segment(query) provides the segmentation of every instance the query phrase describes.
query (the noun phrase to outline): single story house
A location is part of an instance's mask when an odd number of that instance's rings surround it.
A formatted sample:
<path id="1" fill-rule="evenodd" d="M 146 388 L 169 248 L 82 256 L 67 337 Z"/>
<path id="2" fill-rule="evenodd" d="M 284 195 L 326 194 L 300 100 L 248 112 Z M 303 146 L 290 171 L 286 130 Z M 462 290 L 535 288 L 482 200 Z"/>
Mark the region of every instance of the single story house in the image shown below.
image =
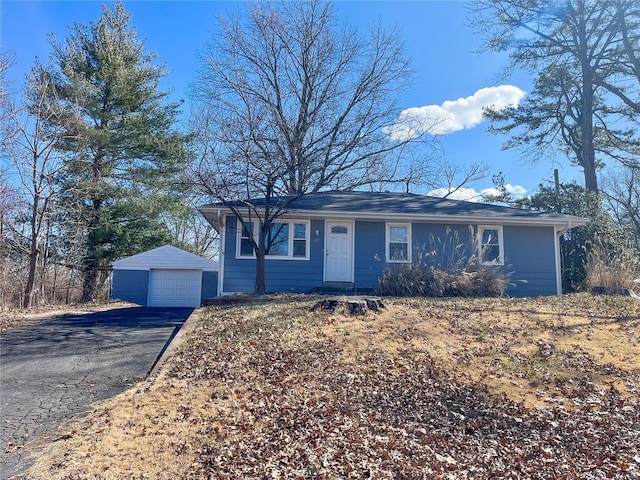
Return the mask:
<path id="1" fill-rule="evenodd" d="M 589 223 L 587 218 L 557 214 L 543 213 L 507 207 L 412 194 L 394 193 L 325 191 L 303 195 L 292 200 L 273 226 L 268 242 L 271 246 L 266 257 L 266 291 L 271 292 L 307 292 L 319 288 L 338 285 L 354 290 L 375 288 L 385 268 L 418 261 L 434 242 L 444 242 L 447 235 L 452 235 L 461 243 L 476 245 L 481 261 L 509 268 L 514 286 L 506 292 L 512 296 L 561 295 L 561 262 L 559 238 L 566 230 Z M 221 235 L 218 295 L 253 291 L 255 282 L 255 256 L 248 233 L 259 231 L 255 217 L 248 214 L 241 222 L 224 203 L 215 203 L 199 207 L 200 211 Z M 264 200 L 250 202 L 259 209 Z"/>
<path id="2" fill-rule="evenodd" d="M 161 307 L 199 307 L 204 299 L 217 296 L 218 263 L 170 245 L 166 245 L 113 262 L 112 298 L 123 300 L 146 306 Z"/>

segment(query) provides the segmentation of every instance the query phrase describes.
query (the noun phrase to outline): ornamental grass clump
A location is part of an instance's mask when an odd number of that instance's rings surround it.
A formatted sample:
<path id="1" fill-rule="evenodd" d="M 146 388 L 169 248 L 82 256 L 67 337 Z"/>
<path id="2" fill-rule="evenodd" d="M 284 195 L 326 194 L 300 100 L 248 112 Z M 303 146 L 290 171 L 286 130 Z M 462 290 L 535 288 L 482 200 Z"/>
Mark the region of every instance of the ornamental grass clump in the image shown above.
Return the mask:
<path id="1" fill-rule="evenodd" d="M 636 251 L 631 248 L 620 247 L 616 251 L 612 251 L 604 245 L 602 241 L 596 238 L 593 242 L 587 245 L 586 277 L 585 282 L 588 288 L 602 287 L 614 289 L 627 289 L 638 288 L 637 282 L 635 285 L 634 280 L 640 277 L 640 260 Z"/>
<path id="2" fill-rule="evenodd" d="M 430 239 L 430 248 L 422 250 L 414 262 L 388 266 L 378 280 L 377 294 L 387 296 L 458 297 L 495 297 L 502 296 L 510 283 L 511 272 L 499 265 L 480 263 L 477 254 L 477 244 L 471 228 L 469 234 L 470 242 L 460 242 L 458 232 L 447 229 L 444 238 L 436 238 L 432 235 Z"/>

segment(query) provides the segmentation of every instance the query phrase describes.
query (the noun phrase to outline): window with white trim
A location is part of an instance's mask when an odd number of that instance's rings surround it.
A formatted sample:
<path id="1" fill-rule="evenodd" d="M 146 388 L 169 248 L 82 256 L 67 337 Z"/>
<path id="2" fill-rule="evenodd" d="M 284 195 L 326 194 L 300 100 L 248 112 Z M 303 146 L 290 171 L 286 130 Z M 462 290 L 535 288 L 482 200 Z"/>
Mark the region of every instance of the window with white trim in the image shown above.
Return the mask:
<path id="1" fill-rule="evenodd" d="M 251 238 L 254 233 L 257 233 L 257 222 L 253 221 L 244 221 L 242 222 L 238 221 L 238 233 L 236 253 L 237 251 L 237 257 L 255 257 L 254 253 L 253 244 Z"/>
<path id="2" fill-rule="evenodd" d="M 293 223 L 292 257 L 296 258 L 308 258 L 309 230 L 309 225 L 306 221 L 301 223 Z"/>
<path id="3" fill-rule="evenodd" d="M 503 226 L 478 226 L 478 240 L 479 256 L 481 264 L 491 264 L 502 265 L 504 264 L 503 241 Z"/>
<path id="4" fill-rule="evenodd" d="M 411 262 L 411 223 L 386 223 L 386 261 L 394 263 L 407 263 Z"/>
<path id="5" fill-rule="evenodd" d="M 265 242 L 266 254 L 266 258 L 281 259 L 309 259 L 309 235 L 310 225 L 308 221 L 289 221 L 287 222 L 273 222 L 270 226 Z M 250 232 L 255 232 L 259 234 L 258 221 L 246 222 L 238 223 L 237 252 L 236 258 L 255 258 L 255 252 L 252 247 L 250 239 Z"/>
<path id="6" fill-rule="evenodd" d="M 274 222 L 270 225 L 265 244 L 266 252 L 265 252 L 267 256 L 274 256 L 285 257 L 289 255 L 289 223 Z"/>

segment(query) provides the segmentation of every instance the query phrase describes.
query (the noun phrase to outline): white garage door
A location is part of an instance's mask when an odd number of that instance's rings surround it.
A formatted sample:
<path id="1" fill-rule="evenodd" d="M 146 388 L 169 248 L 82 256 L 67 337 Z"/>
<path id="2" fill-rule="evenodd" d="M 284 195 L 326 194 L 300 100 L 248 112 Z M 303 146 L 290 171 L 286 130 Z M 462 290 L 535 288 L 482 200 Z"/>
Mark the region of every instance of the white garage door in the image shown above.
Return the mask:
<path id="1" fill-rule="evenodd" d="M 201 280 L 202 274 L 201 270 L 150 269 L 150 280 L 148 300 L 148 305 L 158 307 L 199 307 L 201 303 Z"/>

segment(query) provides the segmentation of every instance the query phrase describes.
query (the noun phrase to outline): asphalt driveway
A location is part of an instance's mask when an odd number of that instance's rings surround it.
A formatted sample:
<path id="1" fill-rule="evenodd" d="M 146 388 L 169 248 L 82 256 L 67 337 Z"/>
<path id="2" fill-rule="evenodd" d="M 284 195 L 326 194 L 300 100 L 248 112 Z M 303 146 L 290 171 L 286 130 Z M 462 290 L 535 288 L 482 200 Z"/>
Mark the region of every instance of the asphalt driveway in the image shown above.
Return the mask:
<path id="1" fill-rule="evenodd" d="M 145 378 L 168 344 L 192 312 L 192 308 L 164 308 L 134 307 L 77 315 L 62 315 L 36 325 L 11 330 L 0 336 L 0 405 L 1 409 L 0 436 L 0 478 L 4 479 L 20 473 L 31 464 L 22 447 L 48 434 L 54 435 L 60 422 L 88 412 L 90 403 L 114 396 Z"/>

